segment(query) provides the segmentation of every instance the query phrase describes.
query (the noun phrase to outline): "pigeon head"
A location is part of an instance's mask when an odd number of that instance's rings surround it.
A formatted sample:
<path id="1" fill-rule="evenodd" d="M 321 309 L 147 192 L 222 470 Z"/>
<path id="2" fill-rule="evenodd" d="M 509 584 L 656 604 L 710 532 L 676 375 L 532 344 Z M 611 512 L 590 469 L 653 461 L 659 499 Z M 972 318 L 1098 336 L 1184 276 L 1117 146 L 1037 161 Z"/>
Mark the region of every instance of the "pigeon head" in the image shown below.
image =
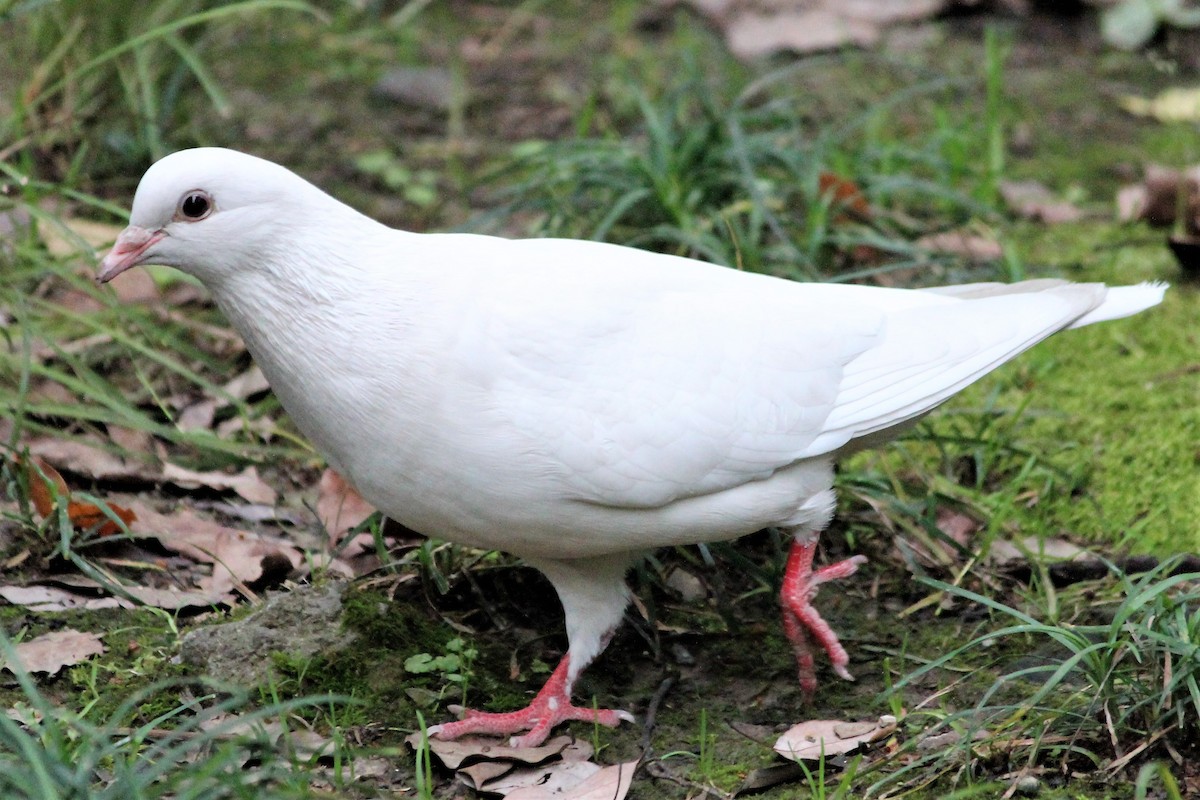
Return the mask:
<path id="1" fill-rule="evenodd" d="M 290 171 L 272 162 L 224 148 L 196 148 L 173 153 L 156 162 L 144 175 L 136 191 L 129 224 L 101 263 L 97 278 L 102 284 L 136 265 L 158 264 L 177 268 L 211 285 L 233 272 L 254 268 L 282 234 L 309 229 L 315 220 L 346 213 L 349 209 Z"/>

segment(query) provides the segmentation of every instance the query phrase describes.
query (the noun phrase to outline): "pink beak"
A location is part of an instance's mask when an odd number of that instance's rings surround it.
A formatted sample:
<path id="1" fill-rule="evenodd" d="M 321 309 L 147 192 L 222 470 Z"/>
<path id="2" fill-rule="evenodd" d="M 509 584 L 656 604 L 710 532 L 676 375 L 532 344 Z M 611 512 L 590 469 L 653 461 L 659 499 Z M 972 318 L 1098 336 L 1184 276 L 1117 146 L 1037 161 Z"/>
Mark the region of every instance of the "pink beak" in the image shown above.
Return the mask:
<path id="1" fill-rule="evenodd" d="M 96 278 L 98 283 L 105 283 L 121 273 L 142 263 L 147 250 L 166 235 L 162 230 L 152 231 L 131 224 L 118 235 L 113 247 L 101 262 Z"/>

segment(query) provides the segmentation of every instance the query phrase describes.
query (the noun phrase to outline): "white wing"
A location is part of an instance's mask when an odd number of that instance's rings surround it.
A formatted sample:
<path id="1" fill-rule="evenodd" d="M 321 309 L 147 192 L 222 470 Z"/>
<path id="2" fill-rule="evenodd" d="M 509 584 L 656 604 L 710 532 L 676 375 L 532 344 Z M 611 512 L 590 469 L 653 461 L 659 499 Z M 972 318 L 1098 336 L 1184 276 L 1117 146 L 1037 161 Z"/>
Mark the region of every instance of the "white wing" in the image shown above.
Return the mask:
<path id="1" fill-rule="evenodd" d="M 856 440 L 886 438 L 888 431 L 930 411 L 962 388 L 1040 340 L 1086 316 L 1105 302 L 1106 287 L 1046 282 L 915 291 L 856 286 L 795 283 L 611 245 L 565 240 L 502 241 L 485 236 L 421 236 L 409 263 L 427 263 L 453 312 L 458 323 L 430 326 L 454 332 L 455 342 L 429 346 L 458 371 L 448 382 L 476 398 L 447 401 L 471 405 L 479 441 L 529 474 L 558 485 L 561 498 L 623 508 L 654 508 L 763 479 L 794 463 L 855 446 Z"/>

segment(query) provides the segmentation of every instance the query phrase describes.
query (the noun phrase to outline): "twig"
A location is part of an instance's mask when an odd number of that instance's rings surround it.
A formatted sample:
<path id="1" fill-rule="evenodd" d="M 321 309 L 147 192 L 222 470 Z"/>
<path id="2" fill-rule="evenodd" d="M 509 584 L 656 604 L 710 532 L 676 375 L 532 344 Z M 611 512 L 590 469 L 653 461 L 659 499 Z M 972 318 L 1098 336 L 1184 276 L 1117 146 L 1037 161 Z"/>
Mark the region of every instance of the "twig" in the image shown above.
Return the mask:
<path id="1" fill-rule="evenodd" d="M 656 723 L 657 712 L 662 702 L 674 684 L 676 679 L 675 675 L 668 675 L 663 680 L 651 699 L 646 711 L 645 716 L 641 746 L 644 761 L 649 759 L 652 754 L 651 739 Z"/>

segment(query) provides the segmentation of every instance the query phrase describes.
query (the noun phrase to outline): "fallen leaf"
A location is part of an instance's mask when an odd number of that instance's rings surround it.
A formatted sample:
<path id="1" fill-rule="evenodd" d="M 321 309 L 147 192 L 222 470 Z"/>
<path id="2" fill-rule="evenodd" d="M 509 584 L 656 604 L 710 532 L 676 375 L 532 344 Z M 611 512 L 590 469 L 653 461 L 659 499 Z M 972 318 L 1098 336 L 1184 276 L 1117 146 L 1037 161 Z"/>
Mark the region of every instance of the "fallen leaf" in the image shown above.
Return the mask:
<path id="1" fill-rule="evenodd" d="M 304 560 L 299 549 L 287 542 L 272 540 L 262 535 L 230 528 L 199 516 L 187 509 L 177 511 L 170 515 L 160 514 L 145 504 L 134 502 L 131 507 L 138 517 L 130 527 L 136 535 L 156 538 L 167 549 L 202 563 L 212 564 L 213 573 L 199 582 L 200 589 L 206 593 L 224 593 L 258 580 L 264 573 L 265 566 L 281 558 L 296 569 Z"/>
<path id="2" fill-rule="evenodd" d="M 193 489 L 203 487 L 219 491 L 232 490 L 248 502 L 269 505 L 274 505 L 277 500 L 276 492 L 272 487 L 260 478 L 255 467 L 249 466 L 236 475 L 213 471 L 201 472 L 190 470 L 168 462 L 163 465 L 162 479 L 183 488 Z"/>
<path id="3" fill-rule="evenodd" d="M 870 47 L 878 42 L 882 34 L 880 27 L 873 22 L 847 18 L 824 7 L 771 14 L 752 12 L 737 15 L 726 25 L 725 34 L 728 48 L 736 57 L 747 60 L 785 51 L 808 53 L 837 49 L 848 45 Z"/>
<path id="4" fill-rule="evenodd" d="M 48 437 L 39 437 L 24 443 L 31 455 L 38 456 L 58 469 L 104 481 L 122 479 L 153 480 L 157 475 L 135 462 L 130 462 L 103 448 L 80 440 Z"/>
<path id="5" fill-rule="evenodd" d="M 321 475 L 318 485 L 318 497 L 316 507 L 318 518 L 328 533 L 331 544 L 340 541 L 347 532 L 355 528 L 375 512 L 375 508 L 365 501 L 352 486 L 343 479 L 341 475 L 332 469 L 326 469 Z"/>
<path id="6" fill-rule="evenodd" d="M 532 765 L 539 765 L 557 757 L 573 743 L 572 736 L 556 736 L 539 747 L 513 748 L 504 741 L 486 737 L 467 736 L 451 741 L 445 741 L 434 738 L 427 740 L 431 751 L 449 769 L 457 770 L 466 763 L 488 760 L 501 760 Z M 415 749 L 420 747 L 422 735 L 419 731 L 406 738 L 406 742 Z"/>
<path id="7" fill-rule="evenodd" d="M 548 792 L 550 796 L 561 796 L 602 770 L 601 766 L 589 761 L 560 762 L 561 761 L 534 768 L 514 769 L 503 776 L 485 784 L 481 791 L 499 794 L 503 796 L 517 796 L 518 790 L 535 790 L 539 792 Z"/>
<path id="8" fill-rule="evenodd" d="M 90 610 L 114 608 L 134 608 L 141 605 L 170 610 L 179 610 L 187 608 L 202 608 L 231 604 L 232 599 L 229 595 L 215 594 L 169 588 L 158 588 L 139 586 L 121 586 L 124 591 L 137 599 L 140 603 L 135 603 L 123 597 L 109 596 L 98 596 L 94 593 L 82 594 L 56 586 L 36 584 L 24 586 L 0 586 L 0 597 L 12 604 L 24 606 L 36 612 L 52 612 L 81 609 Z M 94 584 L 97 590 L 104 589 L 98 584 Z"/>
<path id="9" fill-rule="evenodd" d="M 1020 217 L 1049 224 L 1073 222 L 1080 220 L 1083 216 L 1082 210 L 1068 202 L 1057 199 L 1049 189 L 1039 182 L 1030 180 L 1028 181 L 1002 181 L 998 189 L 1001 197 L 1011 210 Z"/>
<path id="10" fill-rule="evenodd" d="M 60 588 L 47 586 L 0 586 L 0 596 L 10 604 L 24 606 L 35 612 L 55 612 L 76 609 L 92 610 L 132 606 L 126 601 L 111 597 L 84 597 Z"/>
<path id="11" fill-rule="evenodd" d="M 228 382 L 222 387 L 225 394 L 237 400 L 243 400 L 255 395 L 269 390 L 269 384 L 259 366 L 255 365 Z M 227 401 L 221 405 L 227 405 Z"/>
<path id="12" fill-rule="evenodd" d="M 73 629 L 66 629 L 45 634 L 28 641 L 15 645 L 15 651 L 17 666 L 27 672 L 45 672 L 51 675 L 57 674 L 63 667 L 76 664 L 92 656 L 101 654 L 106 651 L 97 634 L 81 632 Z M 11 665 L 5 664 L 5 668 L 11 669 Z"/>
<path id="13" fill-rule="evenodd" d="M 549 788 L 545 786 L 532 786 L 516 789 L 504 796 L 509 800 L 624 800 L 632 783 L 633 776 L 639 764 L 638 759 L 623 763 L 604 767 L 580 782 L 568 786 Z M 568 771 L 572 765 L 564 765 L 564 772 Z"/>
<path id="14" fill-rule="evenodd" d="M 973 535 L 982 527 L 982 523 L 967 514 L 947 506 L 938 507 L 935 524 L 938 530 L 960 546 L 967 547 Z"/>
<path id="15" fill-rule="evenodd" d="M 826 171 L 819 174 L 818 181 L 819 194 L 823 197 L 828 197 L 834 210 L 845 212 L 842 217 L 850 216 L 862 220 L 869 220 L 872 215 L 869 204 L 859 187 L 852 181 L 834 173 Z"/>
<path id="16" fill-rule="evenodd" d="M 135 519 L 134 513 L 128 509 L 115 504 L 108 504 L 107 513 L 97 505 L 70 499 L 71 493 L 65 481 L 58 472 L 41 458 L 30 456 L 26 469 L 30 499 L 37 513 L 44 519 L 53 515 L 59 502 L 67 501 L 67 517 L 75 528 L 82 531 L 94 531 L 99 536 L 111 536 L 122 531 L 122 525 L 113 519 L 115 515 L 126 527 Z"/>
<path id="17" fill-rule="evenodd" d="M 456 777 L 471 789 L 478 791 L 489 781 L 494 780 L 512 771 L 515 765 L 511 762 L 499 761 L 481 761 L 461 768 L 456 772 Z"/>
<path id="18" fill-rule="evenodd" d="M 185 407 L 177 416 L 175 422 L 178 428 L 183 431 L 208 430 L 214 421 L 219 401 L 214 398 L 206 398 Z"/>
<path id="19" fill-rule="evenodd" d="M 995 261 L 1003 257 L 1003 249 L 999 242 L 992 238 L 963 231 L 948 231 L 941 233 L 924 236 L 914 242 L 914 247 L 933 253 L 961 256 L 974 261 Z"/>
<path id="20" fill-rule="evenodd" d="M 1028 563 L 1031 556 L 1040 561 L 1064 561 L 1093 557 L 1090 552 L 1067 540 L 1056 537 L 1048 537 L 1028 536 L 1016 543 L 998 539 L 992 543 L 988 553 L 988 562 L 1001 567 L 1007 567 L 1019 563 Z"/>
<path id="21" fill-rule="evenodd" d="M 877 741 L 893 733 L 897 727 L 895 717 L 885 716 L 874 722 L 850 722 L 842 720 L 812 720 L 795 725 L 778 738 L 774 746 L 775 751 L 786 758 L 793 760 L 818 760 L 824 757 L 854 752 L 864 745 Z"/>

